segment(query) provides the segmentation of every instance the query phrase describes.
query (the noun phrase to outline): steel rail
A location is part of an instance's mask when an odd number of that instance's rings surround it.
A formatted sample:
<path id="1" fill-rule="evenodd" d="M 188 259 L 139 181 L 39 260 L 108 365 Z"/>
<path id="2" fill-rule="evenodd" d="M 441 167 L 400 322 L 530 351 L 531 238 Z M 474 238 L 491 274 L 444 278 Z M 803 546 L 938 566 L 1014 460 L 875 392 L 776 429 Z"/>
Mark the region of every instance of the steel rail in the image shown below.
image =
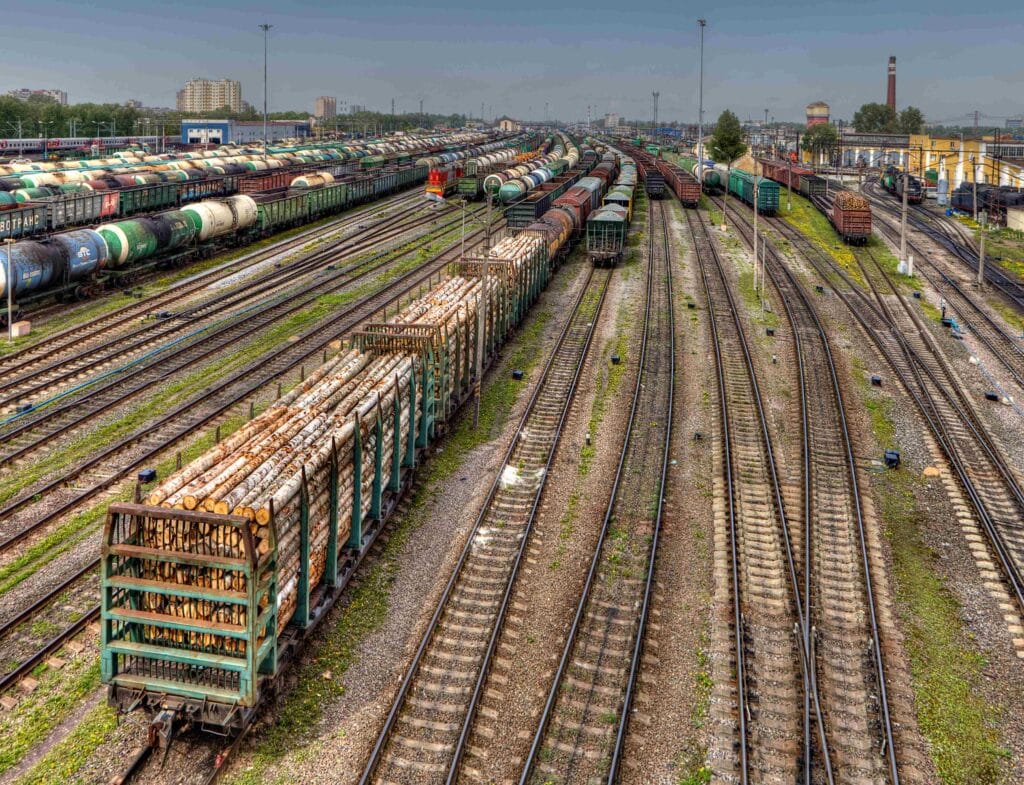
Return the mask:
<path id="1" fill-rule="evenodd" d="M 277 241 L 268 247 L 255 251 L 206 271 L 195 274 L 175 284 L 169 289 L 153 294 L 82 324 L 75 325 L 47 336 L 42 340 L 0 357 L 0 371 L 5 373 L 47 359 L 57 352 L 131 321 L 159 307 L 183 298 L 215 281 L 300 246 L 316 235 L 343 230 L 348 224 L 362 220 L 375 210 L 382 211 L 393 208 L 407 200 L 411 201 L 415 194 L 404 193 L 386 201 L 355 208 L 358 212 L 348 212 L 326 225 L 305 230 L 297 235 Z"/>
<path id="2" fill-rule="evenodd" d="M 633 392 L 624 439 L 598 539 L 567 639 L 531 744 L 519 781 L 520 785 L 526 785 L 538 760 L 547 727 L 552 717 L 559 690 L 566 672 L 600 566 L 603 546 L 607 538 L 618 499 L 622 477 L 629 455 L 640 397 L 647 374 L 647 360 L 655 270 L 655 233 L 650 232 L 648 244 L 648 268 L 645 307 L 637 377 Z M 670 251 L 663 212 L 661 221 L 663 250 L 666 261 L 665 281 L 668 307 L 669 335 L 661 337 L 668 339 L 670 355 L 669 388 L 667 392 L 666 417 L 663 429 L 665 442 L 662 454 L 657 507 L 638 631 L 628 674 L 623 705 L 617 724 L 617 731 L 606 781 L 611 785 L 616 779 L 622 755 L 633 692 L 638 674 L 643 638 L 645 631 L 663 510 L 673 412 L 675 369 L 675 350 Z"/>
<path id="3" fill-rule="evenodd" d="M 595 283 L 595 272 L 592 268 L 528 402 L 512 440 L 503 457 L 502 466 L 508 464 L 559 357 L 559 352 L 567 339 L 588 293 L 594 285 L 599 287 L 595 314 L 587 327 L 584 342 L 575 359 L 575 367 L 559 419 L 554 430 L 554 442 L 549 451 L 545 471 L 527 516 L 526 527 L 515 554 L 511 573 L 507 580 L 502 599 L 467 709 L 458 740 L 452 750 L 452 760 L 445 780 L 450 784 L 457 775 L 458 766 L 468 741 L 469 731 L 503 623 L 511 595 L 543 490 L 575 392 L 582 369 L 588 356 L 597 317 L 601 312 L 611 272 L 602 272 Z M 465 544 L 406 673 L 359 781 L 359 785 L 369 785 L 382 762 L 393 731 L 417 676 L 422 662 L 470 556 L 477 533 L 483 524 L 500 487 L 502 476 L 499 471 L 491 486 Z"/>
<path id="4" fill-rule="evenodd" d="M 316 297 L 344 288 L 395 265 L 410 251 L 380 252 L 370 258 L 301 285 L 297 290 L 282 293 L 268 302 L 260 303 L 228 317 L 221 323 L 172 342 L 167 353 L 161 353 L 152 364 L 128 367 L 124 373 L 112 372 L 107 380 L 95 387 L 52 408 L 43 409 L 40 416 L 19 424 L 5 433 L 0 432 L 0 439 L 7 441 L 54 423 L 42 433 L 33 435 L 27 443 L 7 452 L 0 452 L 0 468 L 31 453 L 53 438 L 74 429 L 205 359 L 214 356 L 225 349 L 310 305 Z M 415 240 L 425 242 L 447 231 L 457 221 L 435 228 Z M 102 394 L 112 390 L 115 396 L 106 400 Z M 63 423 L 57 418 L 66 414 L 72 417 Z M 126 384 L 135 378 L 138 382 L 130 387 Z M 195 340 L 186 342 L 192 336 Z"/>
<path id="5" fill-rule="evenodd" d="M 245 284 L 221 297 L 216 296 L 201 304 L 166 320 L 154 321 L 127 335 L 117 335 L 99 344 L 85 348 L 70 356 L 55 358 L 41 367 L 36 367 L 19 376 L 4 375 L 0 382 L 0 408 L 8 406 L 113 359 L 144 347 L 171 334 L 188 328 L 193 320 L 215 310 L 219 313 L 278 289 L 305 273 L 316 270 L 322 265 L 372 246 L 381 239 L 390 239 L 424 223 L 423 217 L 412 215 L 401 215 L 396 224 L 380 227 L 375 231 L 368 231 L 354 243 L 340 240 L 305 256 L 286 266 L 278 267 L 254 283 Z M 39 381 L 25 389 L 20 387 L 55 371 L 57 375 Z M 351 265 L 346 271 L 356 270 L 357 265 Z M 367 264 L 375 259 L 367 259 L 361 264 Z M 18 387 L 15 393 L 6 392 Z M 274 255 L 285 252 L 279 250 Z"/>
<path id="6" fill-rule="evenodd" d="M 444 257 L 453 253 L 455 249 L 447 249 L 422 266 L 407 273 L 388 285 L 383 291 L 368 295 L 340 312 L 326 325 L 307 331 L 305 338 L 321 342 L 300 357 L 290 359 L 285 368 L 271 374 L 271 378 L 251 384 L 238 396 L 190 427 L 186 433 L 193 432 L 269 382 L 272 378 L 287 372 L 335 338 L 337 334 L 344 334 L 369 315 L 389 306 L 420 284 L 446 262 Z M 56 635 L 31 657 L 23 662 L 14 670 L 0 678 L 0 694 L 49 654 L 79 632 L 88 623 L 99 616 L 101 606 L 97 603 L 80 619 Z M 84 500 L 99 492 L 128 471 L 131 466 L 96 486 L 88 489 L 66 504 L 0 544 L 0 552 L 26 537 L 33 531 L 68 512 Z M 131 465 L 139 465 L 169 446 L 164 444 L 153 448 Z M 81 569 L 75 579 L 98 567 L 99 558 Z M 22 623 L 33 611 L 47 603 L 43 602 L 19 614 Z M 94 459 L 92 463 L 99 463 L 116 450 L 112 448 Z M 231 379 L 219 385 L 211 394 L 231 385 Z M 484 235 L 483 229 L 466 238 L 474 240 Z M 336 332 L 332 332 L 332 326 L 342 321 L 342 327 Z M 183 412 L 190 410 L 194 404 L 187 404 L 182 407 Z M 138 440 L 129 436 L 128 444 Z M 377 302 L 382 296 L 386 298 L 383 303 Z M 372 305 L 368 315 L 365 308 Z M 241 372 L 235 379 L 243 377 Z"/>
<path id="7" fill-rule="evenodd" d="M 866 604 L 870 626 L 871 646 L 881 709 L 882 749 L 886 752 L 890 781 L 895 785 L 899 784 L 899 772 L 895 754 L 894 734 L 889 706 L 877 602 L 875 595 L 857 469 L 840 382 L 827 333 L 805 288 L 779 255 L 777 249 L 770 243 L 766 245 L 772 265 L 766 267 L 767 273 L 779 295 L 793 332 L 800 380 L 802 429 L 804 433 L 803 446 L 806 557 L 805 578 L 805 594 L 807 605 L 811 606 L 810 562 L 812 546 L 809 536 L 814 515 L 813 501 L 814 495 L 808 397 L 807 359 L 800 331 L 796 303 L 809 319 L 818 339 L 826 366 L 840 432 L 856 525 L 862 572 L 864 576 Z M 731 212 L 743 221 L 747 229 L 752 229 L 746 214 L 732 208 Z M 829 782 L 834 781 L 826 747 L 825 757 Z"/>
<path id="8" fill-rule="evenodd" d="M 837 265 L 827 256 L 808 244 L 804 255 L 827 281 L 834 275 L 844 282 L 858 303 L 852 302 L 851 296 L 838 287 L 835 291 L 874 343 L 894 371 L 921 414 L 969 499 L 1018 608 L 1024 612 L 1024 575 L 1007 545 L 996 521 L 989 510 L 983 494 L 974 483 L 935 401 L 936 395 L 944 401 L 990 461 L 1011 495 L 1024 508 L 1024 497 L 1013 473 L 959 389 L 941 384 L 914 349 L 910 347 L 869 276 L 865 275 L 873 294 L 872 299 Z M 918 325 L 923 339 L 933 352 L 938 351 L 929 341 L 930 337 L 901 296 L 897 295 L 909 315 Z M 898 359 L 882 339 L 882 335 L 891 336 L 907 368 L 903 370 Z M 795 239 L 793 232 L 782 222 L 776 227 Z M 865 314 L 870 314 L 885 327 L 870 324 Z M 931 382 L 931 388 L 925 384 L 925 379 Z"/>
<path id="9" fill-rule="evenodd" d="M 0 509 L 0 519 L 35 502 L 34 494 L 45 494 L 61 488 L 70 481 L 102 465 L 123 450 L 142 441 L 162 427 L 184 422 L 178 431 L 131 460 L 128 465 L 75 494 L 73 498 L 0 542 L 1 553 L 33 532 L 68 513 L 76 507 L 121 480 L 135 467 L 142 465 L 260 390 L 275 379 L 291 371 L 372 314 L 391 305 L 439 271 L 459 250 L 457 241 L 431 259 L 387 283 L 382 290 L 368 294 L 308 329 L 284 351 L 276 353 L 269 361 L 261 357 L 206 390 L 198 397 L 185 402 L 151 423 L 95 454 L 65 475 L 54 480 Z M 222 393 L 227 400 L 217 401 L 213 409 L 198 416 L 195 409 Z M 481 228 L 466 237 L 473 242 L 485 235 Z M 248 379 L 237 392 L 229 389 Z"/>

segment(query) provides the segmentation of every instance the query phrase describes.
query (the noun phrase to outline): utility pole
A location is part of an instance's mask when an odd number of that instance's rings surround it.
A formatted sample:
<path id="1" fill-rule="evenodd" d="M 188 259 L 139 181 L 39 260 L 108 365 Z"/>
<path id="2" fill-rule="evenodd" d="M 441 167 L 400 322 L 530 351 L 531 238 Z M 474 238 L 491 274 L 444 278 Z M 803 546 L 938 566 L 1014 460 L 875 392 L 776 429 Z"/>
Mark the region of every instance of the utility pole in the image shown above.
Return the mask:
<path id="1" fill-rule="evenodd" d="M 754 206 L 753 229 L 753 245 L 754 267 L 754 284 L 755 292 L 759 291 L 758 290 L 758 212 L 759 180 L 756 173 L 753 178 L 754 182 L 753 198 Z M 728 184 L 726 189 L 728 191 Z"/>
<path id="2" fill-rule="evenodd" d="M 13 267 L 12 252 L 12 248 L 14 240 L 11 236 L 5 239 L 7 249 L 6 268 L 7 315 L 8 327 L 8 337 L 9 343 L 13 343 L 14 338 L 13 333 L 13 286 L 12 271 Z"/>
<path id="3" fill-rule="evenodd" d="M 905 169 L 903 177 L 903 187 L 901 216 L 900 233 L 900 254 L 899 259 L 900 263 L 906 265 L 907 258 L 906 251 L 906 235 L 908 207 L 909 173 Z"/>
<path id="4" fill-rule="evenodd" d="M 652 140 L 656 138 L 658 107 L 658 102 L 660 94 L 657 90 L 652 92 L 653 104 L 652 126 L 651 133 Z"/>
<path id="5" fill-rule="evenodd" d="M 419 101 L 419 113 L 422 117 L 423 113 L 423 101 L 422 97 Z"/>
<path id="6" fill-rule="evenodd" d="M 268 59 L 269 31 L 273 25 L 262 23 L 258 26 L 264 33 L 264 76 L 263 125 L 263 159 L 266 164 L 268 157 L 269 138 L 268 133 Z"/>
<path id="7" fill-rule="evenodd" d="M 985 241 L 987 225 L 987 214 L 983 211 L 981 215 L 979 256 L 977 282 L 979 288 L 983 288 L 984 280 L 985 248 Z"/>
<path id="8" fill-rule="evenodd" d="M 977 189 L 977 164 L 974 155 L 970 155 L 970 160 L 972 167 L 973 204 L 973 219 L 977 224 L 978 220 Z"/>
<path id="9" fill-rule="evenodd" d="M 706 20 L 699 17 L 698 22 L 700 34 L 700 67 L 699 90 L 698 129 L 698 181 L 703 187 L 703 165 L 704 161 L 703 142 L 703 64 L 704 42 L 704 30 L 706 26 Z M 727 183 L 726 190 L 729 188 Z"/>

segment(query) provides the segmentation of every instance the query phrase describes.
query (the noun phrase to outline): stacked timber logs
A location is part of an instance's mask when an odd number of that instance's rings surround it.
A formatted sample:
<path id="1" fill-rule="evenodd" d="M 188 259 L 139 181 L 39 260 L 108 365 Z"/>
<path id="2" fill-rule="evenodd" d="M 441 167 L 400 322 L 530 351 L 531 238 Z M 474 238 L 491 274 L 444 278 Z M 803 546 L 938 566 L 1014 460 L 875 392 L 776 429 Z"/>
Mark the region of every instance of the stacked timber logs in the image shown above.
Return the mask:
<path id="1" fill-rule="evenodd" d="M 845 190 L 841 190 L 834 194 L 835 204 L 845 210 L 870 210 L 869 202 L 860 194 Z"/>
<path id="2" fill-rule="evenodd" d="M 383 488 L 396 488 L 402 466 L 409 465 L 419 424 L 445 418 L 476 382 L 480 306 L 486 296 L 485 351 L 497 347 L 547 280 L 548 262 L 544 238 L 526 233 L 502 239 L 482 257 L 459 262 L 452 276 L 401 309 L 386 322 L 366 327 L 356 345 L 321 367 L 258 416 L 196 460 L 164 480 L 144 499 L 149 506 L 195 512 L 196 517 L 148 518 L 138 534 L 138 545 L 168 553 L 169 559 L 138 558 L 136 578 L 165 585 L 161 591 L 143 591 L 137 607 L 144 617 L 144 642 L 229 655 L 243 655 L 252 636 L 250 613 L 261 617 L 276 608 L 276 618 L 255 631 L 257 644 L 269 634 L 280 633 L 292 618 L 305 624 L 313 590 L 323 581 L 329 565 L 343 562 L 342 548 L 361 539 L 361 522 L 379 515 Z M 256 576 L 274 569 L 273 591 L 260 597 L 255 607 L 244 564 L 256 560 Z M 189 588 L 178 595 L 166 583 Z M 422 392 L 433 390 L 433 400 L 425 402 Z M 233 522 L 216 515 L 238 516 Z"/>
<path id="3" fill-rule="evenodd" d="M 351 350 L 330 361 L 268 409 L 196 461 L 172 475 L 146 497 L 148 505 L 242 516 L 247 520 L 254 550 L 263 559 L 277 547 L 277 629 L 281 631 L 296 609 L 300 583 L 303 515 L 308 526 L 309 558 L 308 585 L 315 588 L 325 573 L 331 517 L 336 514 L 339 548 L 347 542 L 353 513 L 357 429 L 362 448 L 360 513 L 365 516 L 370 506 L 376 468 L 376 442 L 379 438 L 386 461 L 394 456 L 396 407 L 407 431 L 412 412 L 409 392 L 415 359 L 405 354 L 372 355 Z M 215 556 L 245 557 L 245 538 L 239 528 L 209 524 L 203 531 L 170 526 L 143 532 L 143 545 L 195 554 L 198 546 Z M 153 562 L 142 577 L 166 582 L 236 591 L 241 588 L 224 582 L 225 571 L 210 567 L 181 568 Z M 152 602 L 147 610 L 213 621 L 219 608 L 170 596 Z M 232 653 L 233 639 L 213 635 L 208 642 L 196 633 L 180 633 L 193 638 L 181 641 L 191 646 L 209 646 Z M 244 610 L 236 605 L 231 623 L 245 625 Z M 408 446 L 408 432 L 399 435 L 400 450 Z M 337 510 L 331 511 L 332 485 L 336 488 Z M 392 416 L 378 416 L 379 412 L 392 412 Z"/>

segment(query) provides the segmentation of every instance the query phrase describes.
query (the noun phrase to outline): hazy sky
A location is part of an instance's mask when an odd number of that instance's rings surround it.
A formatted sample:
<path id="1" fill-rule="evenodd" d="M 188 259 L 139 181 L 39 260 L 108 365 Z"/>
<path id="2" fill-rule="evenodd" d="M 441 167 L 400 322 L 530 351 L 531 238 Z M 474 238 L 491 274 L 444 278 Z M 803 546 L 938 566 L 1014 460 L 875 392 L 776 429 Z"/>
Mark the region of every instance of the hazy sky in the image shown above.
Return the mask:
<path id="1" fill-rule="evenodd" d="M 704 5 L 675 2 L 568 2 L 438 0 L 432 4 L 392 0 L 341 3 L 166 0 L 122 0 L 21 2 L 0 0 L 4 47 L 0 91 L 18 87 L 66 89 L 72 102 L 141 100 L 145 105 L 174 106 L 175 91 L 191 76 L 236 78 L 242 82 L 243 99 L 262 104 L 262 34 L 256 25 L 271 22 L 270 109 L 312 108 L 313 97 L 324 94 L 379 110 L 415 110 L 421 97 L 427 111 L 479 113 L 482 101 L 496 113 L 542 118 L 548 101 L 552 118 L 585 118 L 590 103 L 598 115 L 611 111 L 627 116 L 650 117 L 652 89 L 661 91 L 659 117 L 696 121 L 698 42 L 695 18 L 705 15 L 705 108 L 708 118 L 729 107 L 742 116 L 800 120 L 807 102 L 820 99 L 831 104 L 834 117 L 849 117 L 863 101 L 884 101 L 887 56 L 898 56 L 897 104 L 920 106 L 930 120 L 965 120 L 969 110 L 981 109 L 985 125 L 1001 125 L 1003 116 L 1024 113 L 1024 11 L 1019 0 L 992 0 L 975 4 L 947 0 L 915 1 L 912 13 L 901 0 L 793 1 L 718 0 Z"/>

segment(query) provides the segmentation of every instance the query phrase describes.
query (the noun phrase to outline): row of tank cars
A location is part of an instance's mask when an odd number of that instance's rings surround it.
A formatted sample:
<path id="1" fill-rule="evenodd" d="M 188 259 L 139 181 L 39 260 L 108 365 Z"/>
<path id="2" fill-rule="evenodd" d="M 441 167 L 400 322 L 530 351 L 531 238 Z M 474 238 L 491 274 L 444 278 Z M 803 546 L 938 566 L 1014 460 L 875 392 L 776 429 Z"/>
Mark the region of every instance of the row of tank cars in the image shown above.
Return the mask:
<path id="1" fill-rule="evenodd" d="M 196 473 L 196 465 L 220 465 L 222 455 L 209 453 L 150 491 L 143 505 L 111 504 L 103 534 L 101 670 L 110 703 L 123 712 L 145 710 L 178 727 L 186 724 L 212 732 L 234 734 L 246 729 L 267 697 L 275 695 L 286 667 L 302 654 L 312 628 L 325 618 L 407 488 L 416 466 L 431 458 L 429 450 L 460 405 L 472 396 L 476 381 L 471 364 L 457 360 L 482 339 L 485 365 L 528 310 L 580 233 L 578 213 L 567 204 L 552 205 L 527 226 L 513 229 L 487 251 L 490 263 L 508 270 L 480 296 L 481 261 L 456 262 L 443 282 L 384 323 L 367 325 L 353 340 L 365 356 L 357 390 L 326 417 L 334 424 L 328 438 L 311 440 L 298 460 L 305 466 L 292 494 L 261 522 L 207 512 L 210 499 L 196 499 L 195 509 L 179 510 L 165 490 L 183 488 Z M 581 180 L 596 174 L 599 185 L 591 202 L 598 204 L 621 173 L 614 151 L 582 161 L 576 143 L 560 134 L 552 144 L 572 166 L 564 173 Z M 325 379 L 333 384 L 340 360 L 310 374 L 306 383 L 262 419 L 282 411 Z M 488 313 L 499 315 L 492 331 L 476 332 L 474 312 L 486 296 Z M 257 488 L 261 498 L 292 482 L 287 473 L 263 477 Z M 262 433 L 260 419 L 224 445 L 244 451 L 246 433 Z M 382 385 L 364 381 L 381 368 Z M 324 504 L 328 489 L 337 489 L 336 499 Z"/>
<path id="2" fill-rule="evenodd" d="M 329 142 L 318 145 L 288 145 L 269 148 L 265 157 L 260 149 L 226 146 L 209 151 L 148 155 L 129 150 L 107 158 L 58 163 L 34 162 L 0 165 L 0 239 L 25 237 L 69 227 L 173 207 L 203 198 L 265 191 L 288 186 L 295 173 L 329 165 L 336 177 L 391 165 L 408 165 L 423 155 L 455 155 L 461 148 L 489 141 L 483 134 L 458 134 L 409 137 L 397 142 L 372 142 L 356 145 Z"/>
<path id="3" fill-rule="evenodd" d="M 0 247 L 0 298 L 7 294 L 9 268 L 13 290 L 21 308 L 46 298 L 91 297 L 105 287 L 131 281 L 149 268 L 186 262 L 336 213 L 344 209 L 424 182 L 431 157 L 354 176 L 324 169 L 300 172 L 288 168 L 274 174 L 274 185 L 266 191 L 238 194 L 186 204 L 177 209 L 103 223 L 93 228 L 54 233 L 44 238 L 23 240 Z M 453 156 L 480 155 L 507 144 L 503 141 L 494 141 L 444 153 Z M 480 136 L 431 137 L 431 145 L 480 141 Z"/>

